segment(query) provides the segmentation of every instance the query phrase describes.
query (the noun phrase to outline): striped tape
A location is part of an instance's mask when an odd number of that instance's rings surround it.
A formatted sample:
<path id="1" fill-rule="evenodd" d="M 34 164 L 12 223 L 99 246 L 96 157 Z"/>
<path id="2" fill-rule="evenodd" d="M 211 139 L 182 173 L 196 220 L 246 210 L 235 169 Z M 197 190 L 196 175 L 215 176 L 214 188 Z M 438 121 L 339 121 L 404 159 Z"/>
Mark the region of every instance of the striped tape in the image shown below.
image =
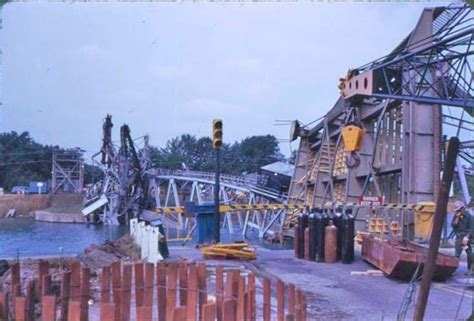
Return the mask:
<path id="1" fill-rule="evenodd" d="M 425 207 L 429 207 L 431 206 L 416 204 L 409 204 L 391 203 L 387 203 L 380 205 L 373 206 L 361 205 L 357 204 L 359 203 L 349 202 L 326 202 L 323 207 L 319 204 L 315 206 L 318 207 L 328 208 L 335 207 L 356 207 L 360 208 L 389 209 L 411 210 L 420 211 L 424 209 Z"/>
<path id="2" fill-rule="evenodd" d="M 303 210 L 307 208 L 303 205 L 289 204 L 240 204 L 230 205 L 224 204 L 219 206 L 219 210 L 221 213 L 238 211 L 259 210 L 270 210 L 272 211 L 285 209 L 283 210 Z M 159 208 L 155 210 L 156 213 L 163 214 L 175 214 L 182 213 L 185 211 L 184 207 L 162 207 L 164 208 Z"/>
<path id="3" fill-rule="evenodd" d="M 222 204 L 219 208 L 220 213 L 240 211 L 259 210 L 261 211 L 268 210 L 272 211 L 283 210 L 304 210 L 308 208 L 304 205 L 290 204 L 238 204 L 232 205 Z M 373 206 L 374 209 L 388 209 L 411 210 L 420 211 L 427 207 L 426 205 L 414 204 L 385 203 L 379 206 Z M 372 207 L 365 205 L 360 205 L 354 202 L 328 202 L 323 205 L 318 204 L 314 207 L 323 208 L 347 207 L 368 208 Z M 161 214 L 175 214 L 184 213 L 184 207 L 163 207 L 155 210 L 156 213 Z"/>

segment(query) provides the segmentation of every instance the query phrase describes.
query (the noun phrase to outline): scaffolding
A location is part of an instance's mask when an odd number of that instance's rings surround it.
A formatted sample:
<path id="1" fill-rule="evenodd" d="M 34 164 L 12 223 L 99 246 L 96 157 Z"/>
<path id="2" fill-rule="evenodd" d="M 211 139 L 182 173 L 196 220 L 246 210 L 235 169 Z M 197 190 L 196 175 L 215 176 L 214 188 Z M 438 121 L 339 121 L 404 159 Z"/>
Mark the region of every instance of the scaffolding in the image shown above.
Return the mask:
<path id="1" fill-rule="evenodd" d="M 69 193 L 78 194 L 82 193 L 84 185 L 84 164 L 83 153 L 84 151 L 78 148 L 70 149 L 61 149 L 57 148 L 53 150 L 52 173 L 52 194 L 63 193 Z"/>

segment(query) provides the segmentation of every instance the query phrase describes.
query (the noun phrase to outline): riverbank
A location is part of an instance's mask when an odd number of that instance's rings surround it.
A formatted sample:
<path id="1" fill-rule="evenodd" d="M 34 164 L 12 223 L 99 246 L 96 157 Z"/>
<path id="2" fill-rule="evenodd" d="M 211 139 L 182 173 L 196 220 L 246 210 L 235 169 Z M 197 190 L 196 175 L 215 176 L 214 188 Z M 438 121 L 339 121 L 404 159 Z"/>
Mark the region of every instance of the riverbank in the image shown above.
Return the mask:
<path id="1" fill-rule="evenodd" d="M 51 204 L 49 195 L 36 195 L 14 194 L 5 194 L 0 196 L 0 217 L 4 217 L 11 210 L 15 210 L 15 217 L 22 216 L 27 216 L 31 213 L 38 210 L 43 210 L 50 207 Z"/>

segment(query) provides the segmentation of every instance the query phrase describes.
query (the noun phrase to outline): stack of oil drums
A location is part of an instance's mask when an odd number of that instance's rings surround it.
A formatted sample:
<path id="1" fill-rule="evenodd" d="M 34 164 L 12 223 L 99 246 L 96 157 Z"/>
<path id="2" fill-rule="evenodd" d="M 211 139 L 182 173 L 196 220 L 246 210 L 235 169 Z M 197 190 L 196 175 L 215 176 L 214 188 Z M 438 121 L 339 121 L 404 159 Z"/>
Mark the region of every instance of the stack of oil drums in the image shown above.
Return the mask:
<path id="1" fill-rule="evenodd" d="M 354 217 L 350 209 L 334 208 L 336 209 L 316 209 L 309 213 L 299 214 L 297 225 L 295 228 L 295 240 L 294 244 L 295 250 L 295 256 L 299 258 L 319 262 L 334 263 L 340 260 L 343 263 L 348 264 L 354 262 L 354 238 L 355 234 Z"/>

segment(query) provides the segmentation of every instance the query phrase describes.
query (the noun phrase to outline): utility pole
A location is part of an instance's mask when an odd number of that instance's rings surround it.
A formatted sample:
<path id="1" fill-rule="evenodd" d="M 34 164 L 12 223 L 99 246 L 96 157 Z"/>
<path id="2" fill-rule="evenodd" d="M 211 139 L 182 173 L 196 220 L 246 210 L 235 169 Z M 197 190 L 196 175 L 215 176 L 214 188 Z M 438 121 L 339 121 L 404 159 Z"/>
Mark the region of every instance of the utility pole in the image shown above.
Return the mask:
<path id="1" fill-rule="evenodd" d="M 449 141 L 448 149 L 442 179 L 439 187 L 439 191 L 433 221 L 433 225 L 429 244 L 428 255 L 424 265 L 421 283 L 414 316 L 414 321 L 422 321 L 424 317 L 432 279 L 436 268 L 436 261 L 438 253 L 442 230 L 446 215 L 450 189 L 456 164 L 456 160 L 460 144 L 458 137 L 452 137 Z"/>
<path id="2" fill-rule="evenodd" d="M 216 148 L 215 153 L 216 161 L 215 174 L 214 197 L 214 239 L 216 243 L 220 243 L 220 210 L 219 212 L 220 199 L 220 150 Z"/>
<path id="3" fill-rule="evenodd" d="M 214 241 L 219 244 L 220 240 L 220 212 L 219 208 L 220 204 L 220 151 L 223 145 L 223 122 L 219 119 L 215 119 L 213 122 L 213 135 L 212 146 L 215 151 L 216 164 L 215 169 L 215 174 L 214 197 L 214 218 L 213 223 Z"/>

